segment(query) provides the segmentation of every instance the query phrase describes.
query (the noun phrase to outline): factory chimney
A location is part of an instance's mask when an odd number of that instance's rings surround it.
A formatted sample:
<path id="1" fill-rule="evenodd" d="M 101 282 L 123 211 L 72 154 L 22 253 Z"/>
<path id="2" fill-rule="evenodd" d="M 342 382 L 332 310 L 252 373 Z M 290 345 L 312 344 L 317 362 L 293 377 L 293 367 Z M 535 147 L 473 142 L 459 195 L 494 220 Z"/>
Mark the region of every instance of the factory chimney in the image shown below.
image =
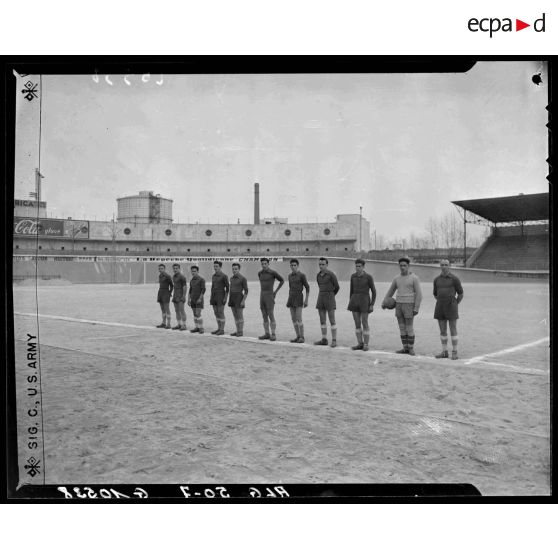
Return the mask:
<path id="1" fill-rule="evenodd" d="M 260 224 L 260 214 L 259 193 L 259 183 L 255 183 L 254 186 L 254 223 L 255 225 Z"/>

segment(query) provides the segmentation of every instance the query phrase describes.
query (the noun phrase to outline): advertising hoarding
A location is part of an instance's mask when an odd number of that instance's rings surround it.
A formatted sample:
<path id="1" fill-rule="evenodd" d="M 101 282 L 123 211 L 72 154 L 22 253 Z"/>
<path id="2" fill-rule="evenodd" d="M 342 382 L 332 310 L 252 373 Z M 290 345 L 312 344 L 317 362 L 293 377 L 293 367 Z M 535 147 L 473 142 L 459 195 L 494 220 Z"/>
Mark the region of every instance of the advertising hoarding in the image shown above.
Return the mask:
<path id="1" fill-rule="evenodd" d="M 55 219 L 41 219 L 26 217 L 16 217 L 14 219 L 14 235 L 25 236 L 39 236 L 77 238 L 89 238 L 89 221 L 79 221 Z"/>

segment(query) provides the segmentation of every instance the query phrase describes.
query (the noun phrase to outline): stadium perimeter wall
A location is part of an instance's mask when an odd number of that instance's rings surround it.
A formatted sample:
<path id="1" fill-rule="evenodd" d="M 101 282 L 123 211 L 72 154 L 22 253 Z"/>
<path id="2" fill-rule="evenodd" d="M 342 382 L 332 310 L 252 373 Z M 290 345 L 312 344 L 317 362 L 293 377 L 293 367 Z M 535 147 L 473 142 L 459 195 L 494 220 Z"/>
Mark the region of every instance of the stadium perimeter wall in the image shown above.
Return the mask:
<path id="1" fill-rule="evenodd" d="M 158 266 L 161 261 L 154 258 L 154 261 L 136 262 L 102 261 L 93 262 L 57 261 L 13 261 L 13 282 L 32 281 L 37 277 L 46 285 L 50 281 L 64 281 L 81 284 L 92 283 L 156 283 L 158 276 Z M 455 268 L 455 272 L 463 282 L 478 282 L 549 281 L 549 272 L 518 272 Z M 367 260 L 366 270 L 373 275 L 375 282 L 389 282 L 399 273 L 398 262 Z M 354 270 L 354 259 L 344 258 L 329 258 L 329 267 L 337 276 L 340 281 L 348 281 Z M 439 265 L 413 264 L 410 269 L 424 282 L 431 282 L 440 272 Z M 299 257 L 300 268 L 308 277 L 312 283 L 318 271 L 318 257 Z M 259 261 L 241 261 L 241 272 L 250 281 L 257 281 L 257 273 L 261 268 Z M 283 258 L 282 261 L 271 261 L 271 267 L 276 270 L 285 277 L 290 272 L 289 258 Z M 197 262 L 200 268 L 200 274 L 209 281 L 213 271 L 212 259 L 205 261 Z M 181 267 L 188 277 L 192 261 L 185 258 L 181 262 Z M 223 270 L 227 275 L 231 274 L 231 260 L 225 260 Z M 164 261 L 168 272 L 172 274 L 172 261 Z"/>

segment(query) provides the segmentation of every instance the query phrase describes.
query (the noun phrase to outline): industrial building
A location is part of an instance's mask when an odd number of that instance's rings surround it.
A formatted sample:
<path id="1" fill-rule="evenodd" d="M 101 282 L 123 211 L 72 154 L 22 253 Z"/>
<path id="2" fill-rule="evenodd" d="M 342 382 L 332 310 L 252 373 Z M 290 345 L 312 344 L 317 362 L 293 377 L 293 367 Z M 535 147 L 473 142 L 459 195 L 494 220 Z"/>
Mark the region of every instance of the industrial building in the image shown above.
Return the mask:
<path id="1" fill-rule="evenodd" d="M 28 200 L 14 199 L 14 215 L 19 217 L 42 218 L 46 218 L 46 202 L 42 201 Z"/>
<path id="2" fill-rule="evenodd" d="M 20 202 L 14 204 L 14 254 L 26 254 L 38 252 L 53 254 L 68 253 L 99 255 L 217 256 L 284 255 L 314 255 L 319 254 L 346 255 L 370 249 L 370 222 L 358 214 L 337 215 L 334 221 L 317 223 L 289 223 L 287 218 L 260 218 L 259 197 L 259 184 L 254 185 L 254 222 L 245 224 L 197 224 L 172 223 L 172 200 L 164 198 L 149 191 L 143 191 L 136 195 L 117 198 L 117 219 L 109 221 L 100 221 L 65 219 L 46 219 L 46 202 L 42 202 L 41 213 L 37 217 L 37 208 L 32 216 Z"/>
<path id="3" fill-rule="evenodd" d="M 138 195 L 128 196 L 117 199 L 118 215 L 118 222 L 132 222 L 135 224 L 166 224 L 170 225 L 172 222 L 172 200 L 163 198 L 159 195 L 154 195 L 152 191 L 140 191 Z"/>

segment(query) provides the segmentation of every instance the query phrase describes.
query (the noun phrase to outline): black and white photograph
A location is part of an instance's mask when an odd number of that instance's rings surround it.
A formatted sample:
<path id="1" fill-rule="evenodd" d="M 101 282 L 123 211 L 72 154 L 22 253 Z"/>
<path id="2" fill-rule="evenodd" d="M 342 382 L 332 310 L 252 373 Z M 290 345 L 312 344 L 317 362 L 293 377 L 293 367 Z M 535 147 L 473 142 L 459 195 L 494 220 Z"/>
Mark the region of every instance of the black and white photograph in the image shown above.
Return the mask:
<path id="1" fill-rule="evenodd" d="M 552 67 L 544 59 L 390 61 L 352 60 L 350 64 L 305 59 L 304 69 L 290 60 L 250 59 L 228 70 L 198 59 L 185 63 L 114 59 L 97 64 L 93 58 L 71 65 L 14 64 L 8 90 L 13 104 L 13 200 L 12 308 L 13 312 L 13 414 L 11 447 L 18 492 L 50 485 L 61 499 L 151 498 L 151 485 L 172 485 L 175 498 L 234 498 L 236 485 L 247 487 L 243 496 L 278 499 L 304 495 L 340 496 L 347 485 L 355 496 L 376 485 L 446 486 L 446 495 L 549 496 L 551 492 L 549 149 L 547 108 Z"/>

